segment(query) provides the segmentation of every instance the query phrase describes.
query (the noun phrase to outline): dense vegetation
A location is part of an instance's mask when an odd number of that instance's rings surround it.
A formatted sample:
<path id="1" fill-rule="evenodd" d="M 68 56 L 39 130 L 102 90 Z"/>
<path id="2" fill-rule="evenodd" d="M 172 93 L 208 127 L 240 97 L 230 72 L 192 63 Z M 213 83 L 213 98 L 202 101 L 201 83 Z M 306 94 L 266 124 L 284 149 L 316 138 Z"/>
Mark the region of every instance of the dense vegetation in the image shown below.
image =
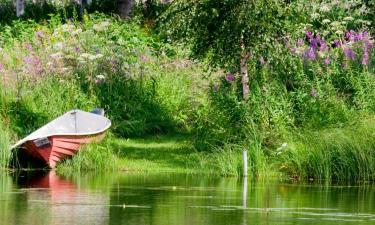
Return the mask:
<path id="1" fill-rule="evenodd" d="M 374 4 L 370 1 L 323 1 L 314 3 L 302 1 L 241 1 L 242 6 L 233 1 L 179 1 L 168 4 L 154 4 L 153 12 L 145 13 L 145 8 L 138 8 L 132 20 L 123 21 L 112 15 L 95 13 L 78 16 L 74 7 L 58 10 L 51 5 L 54 14 L 32 20 L 18 20 L 2 17 L 0 30 L 1 122 L 0 142 L 2 166 L 6 165 L 9 154 L 6 147 L 10 142 L 27 134 L 58 115 L 72 108 L 90 109 L 97 106 L 104 107 L 114 124 L 111 137 L 102 144 L 90 146 L 88 150 L 62 165 L 62 170 L 102 168 L 124 156 L 119 151 L 122 142 L 115 139 L 181 133 L 188 134 L 194 146 L 184 149 L 185 166 L 212 171 L 228 175 L 241 173 L 241 150 L 249 149 L 251 175 L 266 176 L 272 169 L 296 178 L 362 180 L 375 180 L 375 78 L 375 56 L 373 35 Z"/>

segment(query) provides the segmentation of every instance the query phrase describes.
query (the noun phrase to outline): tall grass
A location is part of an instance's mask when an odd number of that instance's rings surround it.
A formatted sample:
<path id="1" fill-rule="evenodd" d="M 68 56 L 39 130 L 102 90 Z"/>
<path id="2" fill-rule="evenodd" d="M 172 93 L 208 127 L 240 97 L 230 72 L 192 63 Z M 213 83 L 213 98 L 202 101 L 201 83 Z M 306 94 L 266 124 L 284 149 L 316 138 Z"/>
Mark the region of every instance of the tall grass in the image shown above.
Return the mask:
<path id="1" fill-rule="evenodd" d="M 341 128 L 336 128 L 323 130 L 316 132 L 306 132 L 299 134 L 295 134 L 294 138 L 287 149 L 279 154 L 280 166 L 281 170 L 292 176 L 301 178 L 356 181 L 364 181 L 375 180 L 375 124 L 374 117 L 363 121 L 359 124 Z"/>
<path id="2" fill-rule="evenodd" d="M 4 127 L 1 120 L 0 121 L 0 169 L 8 166 L 8 164 L 10 157 L 11 153 L 9 147 L 10 149 L 10 146 L 9 135 L 7 131 Z"/>
<path id="3" fill-rule="evenodd" d="M 70 159 L 65 161 L 57 166 L 57 170 L 59 174 L 63 174 L 68 175 L 76 173 L 80 173 L 83 171 L 109 171 L 114 170 L 118 168 L 118 158 L 116 154 L 114 149 L 110 147 L 108 139 L 106 139 L 103 143 L 99 144 L 97 143 L 93 143 L 83 147 L 74 157 Z"/>

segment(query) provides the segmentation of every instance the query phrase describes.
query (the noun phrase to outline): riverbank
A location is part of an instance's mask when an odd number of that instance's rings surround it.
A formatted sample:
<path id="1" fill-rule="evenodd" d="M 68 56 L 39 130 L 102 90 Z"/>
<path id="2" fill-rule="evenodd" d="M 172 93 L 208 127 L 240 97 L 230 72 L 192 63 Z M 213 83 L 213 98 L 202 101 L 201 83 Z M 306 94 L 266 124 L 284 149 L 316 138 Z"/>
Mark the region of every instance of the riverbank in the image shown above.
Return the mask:
<path id="1" fill-rule="evenodd" d="M 102 170 L 107 170 L 117 172 L 181 173 L 194 174 L 209 174 L 225 176 L 238 176 L 243 173 L 242 164 L 242 151 L 235 151 L 203 152 L 199 152 L 195 150 L 193 136 L 186 134 L 176 134 L 172 135 L 165 135 L 151 136 L 143 138 L 131 138 L 127 139 L 111 137 L 107 138 L 103 143 L 89 145 L 81 151 L 74 158 L 63 163 L 56 168 L 59 173 L 68 175 L 77 171 Z M 276 174 L 272 172 L 268 174 L 257 174 L 261 176 L 271 176 Z"/>
<path id="2" fill-rule="evenodd" d="M 85 171 L 102 171 L 121 172 L 130 171 L 202 174 L 214 174 L 224 176 L 239 176 L 243 174 L 242 150 L 248 150 L 249 175 L 255 178 L 276 177 L 281 176 L 302 180 L 329 180 L 362 181 L 375 180 L 375 107 L 374 50 L 368 49 L 371 56 L 368 66 L 360 65 L 357 60 L 349 63 L 341 48 L 331 50 L 340 57 L 335 63 L 324 65 L 317 61 L 307 61 L 292 52 L 281 43 L 275 41 L 267 62 L 261 63 L 255 58 L 251 58 L 251 81 L 249 99 L 245 101 L 242 95 L 241 80 L 238 73 L 208 66 L 204 60 L 191 59 L 186 45 L 171 42 L 161 35 L 136 21 L 124 21 L 112 16 L 97 13 L 85 15 L 82 20 L 69 19 L 57 14 L 42 23 L 31 21 L 15 21 L 0 30 L 0 128 L 0 161 L 2 169 L 8 165 L 10 152 L 7 147 L 68 110 L 78 108 L 87 111 L 102 106 L 113 125 L 107 138 L 101 143 L 88 145 L 76 156 L 60 165 L 57 170 L 64 175 Z M 350 35 L 363 36 L 356 44 L 373 44 L 373 39 L 366 33 L 354 33 Z M 298 44 L 301 51 L 310 43 Z"/>

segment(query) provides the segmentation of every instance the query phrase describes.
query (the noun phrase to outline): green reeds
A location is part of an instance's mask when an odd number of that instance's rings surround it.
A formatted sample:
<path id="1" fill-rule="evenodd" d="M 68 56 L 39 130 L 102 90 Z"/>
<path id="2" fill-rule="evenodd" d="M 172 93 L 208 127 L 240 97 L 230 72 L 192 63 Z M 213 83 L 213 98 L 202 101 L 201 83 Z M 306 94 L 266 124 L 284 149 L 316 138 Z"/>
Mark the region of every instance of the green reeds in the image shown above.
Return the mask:
<path id="1" fill-rule="evenodd" d="M 9 135 L 7 131 L 2 124 L 2 122 L 0 119 L 0 169 L 4 168 L 8 165 L 11 154 L 10 148 Z"/>
<path id="2" fill-rule="evenodd" d="M 364 181 L 375 180 L 375 122 L 373 118 L 364 121 L 357 125 L 342 128 L 330 129 L 313 132 L 305 132 L 295 136 L 294 140 L 285 151 L 281 152 L 278 156 L 281 161 L 281 165 L 280 169 L 286 172 L 293 177 L 300 178 L 337 180 L 354 181 Z"/>

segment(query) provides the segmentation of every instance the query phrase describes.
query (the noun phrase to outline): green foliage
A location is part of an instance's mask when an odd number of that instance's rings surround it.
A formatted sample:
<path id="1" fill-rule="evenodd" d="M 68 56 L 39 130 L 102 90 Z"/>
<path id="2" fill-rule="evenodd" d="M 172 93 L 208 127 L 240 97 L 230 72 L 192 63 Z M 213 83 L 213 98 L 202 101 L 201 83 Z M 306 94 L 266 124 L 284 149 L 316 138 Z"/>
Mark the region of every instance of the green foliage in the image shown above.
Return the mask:
<path id="1" fill-rule="evenodd" d="M 282 19 L 284 16 L 283 8 L 285 7 L 283 1 L 267 0 L 225 1 L 208 0 L 200 1 L 195 1 L 179 0 L 174 1 L 161 19 L 161 29 L 165 35 L 174 39 L 181 40 L 191 45 L 191 50 L 194 57 L 208 59 L 212 65 L 236 71 L 239 71 L 239 63 L 241 50 L 241 41 L 248 52 L 252 51 L 272 44 L 272 37 L 282 25 Z"/>
<path id="2" fill-rule="evenodd" d="M 295 177 L 301 178 L 326 179 L 330 180 L 365 181 L 375 179 L 375 161 L 373 136 L 374 134 L 374 123 L 373 118 L 362 121 L 362 123 L 339 129 L 329 129 L 316 132 L 307 132 L 296 135 L 287 148 L 283 151 L 278 152 L 276 157 L 280 160 L 282 170 Z"/>

